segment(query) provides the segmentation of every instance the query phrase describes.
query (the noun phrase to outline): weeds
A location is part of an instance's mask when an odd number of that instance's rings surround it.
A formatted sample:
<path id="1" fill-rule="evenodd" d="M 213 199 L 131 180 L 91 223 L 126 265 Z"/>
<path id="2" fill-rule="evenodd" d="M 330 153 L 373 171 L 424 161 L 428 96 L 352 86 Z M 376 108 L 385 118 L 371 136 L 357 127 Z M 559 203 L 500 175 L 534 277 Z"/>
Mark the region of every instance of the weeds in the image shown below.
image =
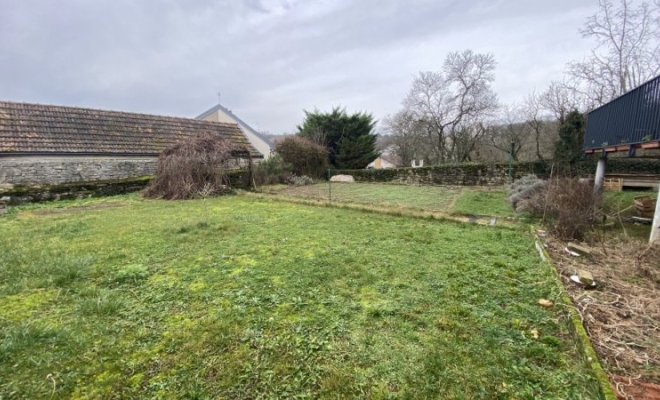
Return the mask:
<path id="1" fill-rule="evenodd" d="M 313 179 L 305 175 L 297 176 L 298 175 L 293 175 L 293 176 L 289 178 L 288 183 L 295 186 L 305 186 L 314 184 L 314 183 Z"/>
<path id="2" fill-rule="evenodd" d="M 279 154 L 275 154 L 267 159 L 255 164 L 253 168 L 253 175 L 255 183 L 258 187 L 265 185 L 286 184 L 292 175 L 292 166 L 284 162 Z"/>
<path id="3" fill-rule="evenodd" d="M 123 296 L 118 292 L 114 290 L 100 289 L 85 294 L 77 303 L 77 311 L 82 315 L 91 316 L 89 315 L 105 316 L 105 317 L 117 314 L 124 308 L 125 304 Z"/>

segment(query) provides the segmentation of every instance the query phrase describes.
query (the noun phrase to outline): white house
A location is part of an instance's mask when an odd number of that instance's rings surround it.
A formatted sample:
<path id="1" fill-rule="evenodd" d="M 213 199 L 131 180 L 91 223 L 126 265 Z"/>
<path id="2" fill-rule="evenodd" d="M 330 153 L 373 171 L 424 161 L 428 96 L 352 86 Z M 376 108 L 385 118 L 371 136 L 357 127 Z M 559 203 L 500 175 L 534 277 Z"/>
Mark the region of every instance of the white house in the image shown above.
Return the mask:
<path id="1" fill-rule="evenodd" d="M 230 110 L 219 104 L 208 110 L 196 117 L 197 119 L 215 122 L 232 123 L 238 124 L 239 127 L 250 143 L 263 155 L 264 159 L 268 159 L 274 150 L 274 144 L 267 138 L 231 112 Z"/>

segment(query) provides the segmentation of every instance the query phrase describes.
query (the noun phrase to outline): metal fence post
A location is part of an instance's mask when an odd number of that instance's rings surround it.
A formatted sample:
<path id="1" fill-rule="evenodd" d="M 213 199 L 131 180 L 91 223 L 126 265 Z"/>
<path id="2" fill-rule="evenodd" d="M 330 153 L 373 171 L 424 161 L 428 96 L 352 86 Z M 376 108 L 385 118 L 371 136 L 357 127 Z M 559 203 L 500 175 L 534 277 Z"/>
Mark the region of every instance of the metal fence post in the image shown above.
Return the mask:
<path id="1" fill-rule="evenodd" d="M 331 204 L 332 200 L 332 188 L 331 181 L 332 175 L 330 167 L 328 170 L 328 178 L 329 196 L 329 201 Z"/>
<path id="2" fill-rule="evenodd" d="M 512 184 L 514 179 L 513 174 L 513 163 L 515 147 L 515 142 L 511 141 L 511 147 L 509 157 L 509 184 Z"/>

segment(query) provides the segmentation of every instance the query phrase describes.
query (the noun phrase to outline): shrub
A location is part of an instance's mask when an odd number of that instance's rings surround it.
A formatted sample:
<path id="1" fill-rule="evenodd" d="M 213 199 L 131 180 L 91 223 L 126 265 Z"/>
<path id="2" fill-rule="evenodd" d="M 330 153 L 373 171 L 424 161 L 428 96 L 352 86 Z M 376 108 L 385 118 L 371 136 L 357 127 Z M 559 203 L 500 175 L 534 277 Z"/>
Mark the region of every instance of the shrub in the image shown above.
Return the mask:
<path id="1" fill-rule="evenodd" d="M 544 196 L 545 182 L 540 179 L 535 175 L 526 175 L 512 184 L 509 189 L 507 197 L 513 208 L 515 210 L 519 212 L 526 211 L 535 214 L 543 210 L 544 204 Z"/>
<path id="2" fill-rule="evenodd" d="M 294 175 L 306 175 L 315 178 L 322 178 L 326 176 L 328 165 L 328 160 L 327 149 L 323 146 L 315 143 L 308 139 L 298 136 L 289 136 L 278 141 L 276 145 L 276 151 L 285 163 L 290 165 Z"/>
<path id="3" fill-rule="evenodd" d="M 524 211 L 538 217 L 544 217 L 550 231 L 561 238 L 569 240 L 583 240 L 585 234 L 592 226 L 594 221 L 593 188 L 591 184 L 581 182 L 575 178 L 558 178 L 551 181 L 545 182 L 532 175 L 528 175 L 511 185 L 508 195 L 509 202 L 517 212 Z"/>
<path id="4" fill-rule="evenodd" d="M 229 170 L 240 166 L 240 157 L 250 158 L 249 152 L 244 148 L 238 146 L 228 140 L 215 135 L 207 134 L 202 134 L 166 149 L 159 155 L 155 177 L 143 191 L 144 196 L 150 198 L 161 198 L 171 200 L 197 198 L 199 193 L 216 194 L 231 192 L 231 187 L 228 175 Z"/>
<path id="5" fill-rule="evenodd" d="M 311 185 L 314 183 L 313 179 L 305 175 L 299 176 L 293 175 L 295 176 L 290 177 L 288 181 L 290 185 L 298 186 L 302 186 Z"/>
<path id="6" fill-rule="evenodd" d="M 547 208 L 545 216 L 549 217 L 548 223 L 551 231 L 561 238 L 569 240 L 583 240 L 586 233 L 594 224 L 593 186 L 589 183 L 581 182 L 577 179 L 565 178 L 559 178 L 549 183 L 547 188 L 546 199 Z"/>
<path id="7" fill-rule="evenodd" d="M 286 184 L 292 176 L 292 168 L 290 164 L 285 163 L 279 154 L 275 154 L 268 159 L 254 165 L 253 170 L 253 175 L 256 185 Z"/>

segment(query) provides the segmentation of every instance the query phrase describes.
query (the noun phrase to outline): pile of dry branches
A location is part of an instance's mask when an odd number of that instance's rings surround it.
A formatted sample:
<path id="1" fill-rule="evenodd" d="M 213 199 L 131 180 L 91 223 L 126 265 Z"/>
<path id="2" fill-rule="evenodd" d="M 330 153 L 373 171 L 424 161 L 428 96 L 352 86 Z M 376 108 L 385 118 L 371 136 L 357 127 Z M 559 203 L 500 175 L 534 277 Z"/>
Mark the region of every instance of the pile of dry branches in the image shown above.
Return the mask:
<path id="1" fill-rule="evenodd" d="M 159 198 L 171 200 L 198 198 L 203 191 L 205 195 L 215 195 L 231 192 L 231 187 L 228 175 L 229 170 L 240 167 L 241 157 L 250 160 L 248 149 L 238 146 L 228 140 L 216 135 L 204 134 L 189 139 L 165 150 L 159 156 L 155 178 L 150 183 L 143 191 L 144 196 L 150 198 Z"/>

